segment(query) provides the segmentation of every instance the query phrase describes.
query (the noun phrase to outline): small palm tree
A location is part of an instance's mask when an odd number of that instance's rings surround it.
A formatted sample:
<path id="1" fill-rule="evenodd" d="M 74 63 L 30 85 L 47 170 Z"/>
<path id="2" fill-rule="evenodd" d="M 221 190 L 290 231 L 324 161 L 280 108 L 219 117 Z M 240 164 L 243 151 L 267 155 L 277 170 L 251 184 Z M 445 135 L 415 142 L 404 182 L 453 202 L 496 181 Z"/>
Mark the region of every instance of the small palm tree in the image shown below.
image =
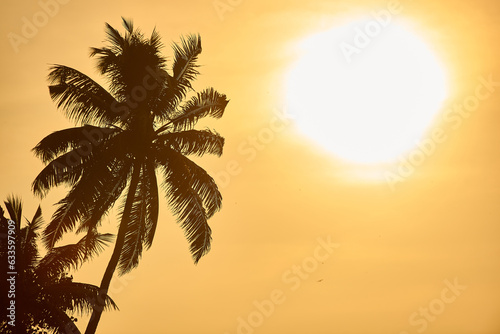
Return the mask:
<path id="1" fill-rule="evenodd" d="M 65 184 L 72 187 L 66 197 L 59 202 L 58 208 L 44 232 L 44 244 L 51 249 L 65 232 L 75 229 L 78 223 L 77 232 L 88 232 L 96 228 L 115 203 L 121 198 L 120 222 L 114 249 L 100 285 L 102 293 L 107 293 L 116 267 L 122 275 L 137 266 L 143 250 L 152 246 L 158 219 L 158 190 L 157 173 L 162 181 L 168 202 L 183 229 L 190 244 L 190 250 L 195 263 L 211 249 L 211 230 L 207 222 L 221 207 L 222 197 L 214 180 L 206 171 L 186 156 L 222 155 L 224 140 L 216 131 L 193 129 L 200 118 L 208 117 L 221 118 L 228 102 L 227 97 L 211 88 L 195 93 L 190 85 L 198 74 L 196 62 L 201 50 L 201 36 L 191 35 L 180 44 L 175 44 L 171 72 L 167 71 L 166 60 L 160 54 L 161 44 L 159 34 L 154 30 L 149 39 L 133 27 L 132 21 L 122 19 L 126 32 L 122 35 L 107 23 L 108 47 L 91 49 L 91 56 L 97 57 L 97 69 L 109 81 L 109 92 L 87 76 L 72 68 L 54 64 L 49 76 L 51 97 L 70 119 L 80 124 L 80 126 L 52 133 L 43 139 L 34 149 L 35 154 L 47 164 L 33 182 L 34 193 L 43 196 L 54 186 Z M 94 333 L 101 316 L 102 308 L 95 308 L 85 333 Z M 193 95 L 186 101 L 189 91 Z"/>
<path id="2" fill-rule="evenodd" d="M 75 269 L 84 261 L 96 255 L 102 250 L 104 245 L 112 240 L 112 236 L 108 234 L 101 234 L 94 232 L 88 234 L 75 244 L 52 248 L 44 257 L 40 258 L 37 243 L 40 230 L 43 224 L 41 209 L 39 206 L 31 221 L 26 220 L 26 226 L 21 228 L 22 212 L 22 204 L 19 198 L 9 197 L 4 204 L 12 220 L 5 219 L 3 210 L 0 206 L 0 227 L 2 232 L 7 232 L 1 240 L 0 256 L 2 264 L 11 263 L 7 269 L 2 267 L 2 275 L 8 275 L 2 278 L 0 283 L 2 294 L 2 317 L 0 325 L 0 332 L 6 333 L 80 333 L 74 322 L 77 320 L 72 316 L 75 312 L 84 313 L 90 313 L 97 304 L 101 297 L 98 286 L 83 283 L 73 282 L 73 277 L 68 275 L 68 270 Z M 102 301 L 107 308 L 117 309 L 116 305 L 108 296 L 104 296 Z M 14 318 L 9 317 L 10 313 L 4 312 L 9 306 L 12 299 L 15 303 Z"/>

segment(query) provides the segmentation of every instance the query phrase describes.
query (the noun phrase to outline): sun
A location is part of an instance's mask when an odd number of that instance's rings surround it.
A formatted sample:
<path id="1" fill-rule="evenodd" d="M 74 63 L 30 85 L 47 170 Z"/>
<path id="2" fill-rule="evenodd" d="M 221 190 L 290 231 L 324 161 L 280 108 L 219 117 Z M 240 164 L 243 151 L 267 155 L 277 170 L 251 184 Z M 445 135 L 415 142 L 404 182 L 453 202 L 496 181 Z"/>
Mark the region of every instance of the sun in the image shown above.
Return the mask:
<path id="1" fill-rule="evenodd" d="M 403 25 L 394 22 L 384 27 L 375 25 L 374 20 L 366 19 L 312 36 L 300 44 L 301 56 L 289 73 L 286 83 L 286 102 L 289 113 L 295 117 L 296 124 L 300 131 L 314 140 L 343 161 L 366 165 L 393 162 L 414 147 L 426 132 L 447 96 L 447 83 L 443 67 L 427 44 L 414 33 Z"/>

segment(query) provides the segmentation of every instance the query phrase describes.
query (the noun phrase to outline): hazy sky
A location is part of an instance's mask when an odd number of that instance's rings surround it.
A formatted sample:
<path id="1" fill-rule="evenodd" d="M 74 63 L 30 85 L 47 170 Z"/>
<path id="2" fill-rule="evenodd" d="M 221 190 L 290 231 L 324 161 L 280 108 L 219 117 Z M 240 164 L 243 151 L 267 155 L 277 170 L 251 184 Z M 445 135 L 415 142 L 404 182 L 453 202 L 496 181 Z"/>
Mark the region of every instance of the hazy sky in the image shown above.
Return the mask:
<path id="1" fill-rule="evenodd" d="M 49 98 L 46 79 L 49 63 L 72 66 L 102 83 L 89 56 L 89 46 L 103 46 L 105 21 L 122 30 L 120 16 L 129 18 L 148 35 L 156 25 L 165 43 L 164 54 L 171 57 L 170 43 L 189 33 L 202 34 L 201 75 L 194 85 L 199 90 L 211 85 L 231 99 L 222 120 L 206 123 L 227 138 L 223 158 L 204 158 L 199 162 L 216 177 L 224 198 L 222 211 L 209 220 L 213 231 L 213 249 L 197 266 L 193 265 L 183 233 L 162 200 L 159 226 L 152 249 L 144 253 L 138 269 L 112 282 L 111 293 L 121 311 L 104 313 L 98 333 L 261 334 L 383 334 L 424 333 L 433 334 L 495 334 L 500 332 L 500 130 L 500 86 L 492 85 L 488 98 L 482 99 L 475 110 L 449 123 L 442 121 L 448 109 L 474 95 L 481 79 L 500 81 L 499 53 L 500 5 L 496 0 L 401 1 L 404 10 L 397 18 L 409 22 L 443 64 L 449 84 L 447 100 L 431 127 L 443 129 L 446 138 L 408 178 L 392 187 L 384 180 L 372 181 L 356 177 L 356 170 L 301 134 L 285 113 L 286 77 L 297 58 L 297 45 L 308 36 L 387 8 L 390 1 L 272 1 L 255 0 L 119 1 L 71 0 L 66 3 L 4 0 L 1 5 L 1 46 L 0 119 L 1 167 L 0 199 L 14 192 L 24 198 L 26 215 L 31 217 L 40 202 L 47 222 L 54 209 L 53 204 L 63 196 L 64 190 L 57 190 L 41 201 L 31 195 L 30 184 L 43 166 L 30 151 L 47 133 L 72 126 Z M 107 252 L 75 274 L 75 280 L 98 284 L 111 252 Z M 117 221 L 113 215 L 104 219 L 103 231 L 116 232 Z M 8 39 L 13 34 L 27 38 L 20 44 Z M 43 7 L 53 15 L 43 22 Z M 39 19 L 35 32 L 26 26 Z M 86 324 L 85 316 L 77 323 L 82 330 Z"/>

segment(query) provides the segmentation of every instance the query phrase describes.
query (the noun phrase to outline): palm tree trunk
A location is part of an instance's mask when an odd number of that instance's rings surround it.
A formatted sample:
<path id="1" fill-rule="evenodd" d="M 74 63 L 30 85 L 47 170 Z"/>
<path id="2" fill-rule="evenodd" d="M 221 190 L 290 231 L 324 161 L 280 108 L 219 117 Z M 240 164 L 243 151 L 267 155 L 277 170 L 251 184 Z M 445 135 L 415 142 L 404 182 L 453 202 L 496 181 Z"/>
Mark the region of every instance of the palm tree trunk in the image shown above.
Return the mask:
<path id="1" fill-rule="evenodd" d="M 93 307 L 93 312 L 86 329 L 85 334 L 95 334 L 97 326 L 99 322 L 104 309 L 105 297 L 107 294 L 109 289 L 110 283 L 116 268 L 123 248 L 129 218 L 139 179 L 140 164 L 135 164 L 134 169 L 125 204 L 120 225 L 115 244 L 114 250 L 102 279 L 100 286 L 100 296 L 97 301 L 97 305 Z"/>

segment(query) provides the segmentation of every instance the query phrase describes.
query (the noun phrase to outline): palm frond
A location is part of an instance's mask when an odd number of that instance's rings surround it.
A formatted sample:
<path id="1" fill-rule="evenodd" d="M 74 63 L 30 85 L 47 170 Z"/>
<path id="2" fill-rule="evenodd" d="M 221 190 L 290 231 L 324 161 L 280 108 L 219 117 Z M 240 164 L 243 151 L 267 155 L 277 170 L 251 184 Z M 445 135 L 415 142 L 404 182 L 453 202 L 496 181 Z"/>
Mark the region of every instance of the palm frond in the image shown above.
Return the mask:
<path id="1" fill-rule="evenodd" d="M 181 45 L 174 43 L 172 47 L 174 51 L 173 75 L 176 85 L 177 90 L 180 94 L 177 96 L 180 98 L 185 96 L 187 88 L 192 90 L 191 83 L 199 73 L 197 70 L 198 65 L 196 65 L 199 54 L 202 52 L 201 39 L 200 35 L 196 35 L 190 34 L 187 38 L 181 37 Z"/>
<path id="2" fill-rule="evenodd" d="M 172 117 L 171 123 L 173 126 L 175 131 L 191 129 L 197 122 L 201 118 L 208 116 L 218 119 L 222 117 L 229 101 L 227 100 L 226 95 L 219 93 L 212 88 L 208 88 L 195 96 L 183 106 L 181 110 Z"/>
<path id="3" fill-rule="evenodd" d="M 96 229 L 88 230 L 87 234 L 78 242 L 82 245 L 82 251 L 85 255 L 83 260 L 85 261 L 92 258 L 96 256 L 103 251 L 105 246 L 113 241 L 115 237 L 113 234 L 107 233 L 102 234 L 98 233 Z"/>
<path id="4" fill-rule="evenodd" d="M 191 188 L 197 193 L 201 200 L 206 211 L 207 218 L 211 218 L 215 213 L 221 209 L 222 203 L 222 196 L 214 179 L 202 168 L 194 162 L 181 154 L 175 153 L 171 153 L 172 156 L 176 156 L 168 162 L 175 173 L 180 171 L 174 168 L 181 166 L 185 171 L 180 173 L 189 175 Z M 169 163 L 175 161 L 182 161 L 181 163 Z"/>
<path id="5" fill-rule="evenodd" d="M 90 47 L 90 57 L 97 57 L 97 68 L 100 74 L 105 74 L 115 69 L 119 58 L 119 50 L 114 50 L 106 47 L 100 48 Z M 111 85 L 110 90 L 116 95 L 118 92 L 113 85 L 113 80 L 109 80 Z M 115 77 L 114 79 L 117 80 L 118 78 Z"/>
<path id="6" fill-rule="evenodd" d="M 128 223 L 123 246 L 118 265 L 118 269 L 119 275 L 123 275 L 127 273 L 137 266 L 142 254 L 143 242 L 145 234 L 146 205 L 143 196 L 145 195 L 136 193 L 130 215 L 126 220 L 122 218 L 122 224 L 125 220 Z M 123 211 L 122 216 L 123 218 Z"/>
<path id="7" fill-rule="evenodd" d="M 133 34 L 134 30 L 133 25 L 133 21 L 130 19 L 125 19 L 123 16 L 122 19 L 122 23 L 125 28 L 129 34 Z"/>
<path id="8" fill-rule="evenodd" d="M 119 123 L 122 115 L 114 110 L 118 102 L 112 95 L 92 79 L 80 72 L 72 68 L 58 64 L 52 66 L 48 77 L 50 82 L 49 91 L 51 96 L 58 108 L 62 108 L 68 118 L 81 124 L 107 125 L 112 124 Z"/>
<path id="9" fill-rule="evenodd" d="M 37 176 L 32 184 L 33 193 L 43 198 L 51 188 L 62 184 L 66 184 L 73 187 L 82 180 L 83 176 L 94 173 L 99 180 L 103 174 L 108 175 L 115 164 L 115 159 L 125 159 L 128 145 L 133 141 L 131 134 L 125 131 L 117 130 L 113 136 L 101 141 L 101 144 L 94 146 L 84 154 L 80 153 L 79 149 L 74 149 L 63 154 L 51 161 Z"/>
<path id="10" fill-rule="evenodd" d="M 68 195 L 56 204 L 60 206 L 54 213 L 51 220 L 44 230 L 43 243 L 47 249 L 51 249 L 55 247 L 56 242 L 60 240 L 65 233 L 73 230 L 77 222 L 80 218 L 87 210 L 86 203 L 75 200 L 78 196 L 73 189 Z"/>
<path id="11" fill-rule="evenodd" d="M 32 150 L 37 157 L 45 163 L 51 161 L 62 153 L 80 148 L 84 145 L 90 144 L 94 146 L 94 147 L 99 145 L 108 138 L 120 131 L 118 128 L 99 127 L 88 125 L 83 125 L 85 126 L 66 129 L 54 132 L 41 140 Z"/>
<path id="12" fill-rule="evenodd" d="M 124 220 L 128 222 L 123 248 L 118 265 L 120 275 L 127 273 L 138 265 L 144 245 L 147 249 L 151 246 L 157 225 L 158 215 L 158 192 L 154 164 L 148 161 L 142 164 L 137 187 L 129 216 Z"/>
<path id="13" fill-rule="evenodd" d="M 165 145 L 185 155 L 193 155 L 202 156 L 205 154 L 213 154 L 219 156 L 223 154 L 224 138 L 217 133 L 209 130 L 185 130 L 187 131 L 165 133 L 158 136 L 157 143 L 161 143 L 161 145 Z"/>
<path id="14" fill-rule="evenodd" d="M 31 233 L 34 235 L 38 233 L 38 232 L 42 227 L 44 223 L 43 217 L 42 215 L 42 211 L 40 206 L 38 206 L 37 210 L 34 215 L 32 219 L 29 223 L 28 225 L 30 230 L 30 235 Z"/>
<path id="15" fill-rule="evenodd" d="M 99 224 L 102 219 L 108 212 L 121 195 L 127 184 L 130 173 L 131 162 L 122 163 L 121 161 L 117 161 L 115 165 L 110 170 L 114 171 L 108 175 L 106 181 L 103 185 L 102 194 L 99 200 L 95 202 L 93 206 L 87 211 L 81 219 L 80 224 L 76 232 L 77 233 L 88 231 L 99 226 Z"/>
<path id="16" fill-rule="evenodd" d="M 151 35 L 149 42 L 151 46 L 155 49 L 159 50 L 163 47 L 163 43 L 161 41 L 161 37 L 156 28 L 154 28 Z"/>
<path id="17" fill-rule="evenodd" d="M 160 88 L 156 95 L 157 97 L 155 103 L 151 107 L 154 118 L 156 123 L 162 124 L 166 121 L 170 121 L 171 118 L 174 111 L 178 109 L 179 105 L 182 101 L 182 98 L 178 96 L 179 92 L 175 89 L 176 85 L 175 81 L 171 75 L 165 70 L 164 69 L 157 71 L 155 76 L 157 84 Z"/>
<path id="18" fill-rule="evenodd" d="M 211 245 L 211 231 L 207 220 L 214 212 L 220 208 L 222 198 L 213 179 L 201 168 L 185 157 L 171 149 L 165 156 L 166 160 L 163 166 L 164 180 L 164 185 L 168 201 L 171 208 L 178 221 L 181 225 L 190 244 L 190 251 L 196 264 L 202 256 L 209 252 Z"/>
<path id="19" fill-rule="evenodd" d="M 53 160 L 48 164 L 42 170 L 35 178 L 32 184 L 32 189 L 35 195 L 44 198 L 50 189 L 65 183 L 69 185 L 73 185 L 80 179 L 84 172 L 83 165 L 85 160 L 90 158 L 90 156 L 83 156 L 79 154 L 77 148 L 64 154 Z"/>
<path id="20" fill-rule="evenodd" d="M 22 201 L 20 197 L 9 195 L 4 203 L 7 210 L 9 214 L 11 220 L 15 222 L 19 230 L 22 220 Z"/>
<path id="21" fill-rule="evenodd" d="M 37 276 L 42 279 L 56 276 L 61 274 L 66 271 L 79 268 L 86 260 L 94 257 L 104 250 L 104 247 L 114 239 L 113 235 L 108 233 L 102 234 L 94 230 L 90 231 L 76 243 L 52 248 L 40 261 L 37 267 L 36 272 Z"/>
<path id="22" fill-rule="evenodd" d="M 98 156 L 95 160 L 94 164 L 85 169 L 81 177 L 78 181 L 63 199 L 56 204 L 60 205 L 53 215 L 52 219 L 45 229 L 43 240 L 45 246 L 49 249 L 53 248 L 56 242 L 61 238 L 63 234 L 74 229 L 76 223 L 94 209 L 94 207 L 100 205 L 100 199 L 108 194 L 105 193 L 107 189 L 107 182 L 113 178 L 119 172 L 120 164 L 117 164 L 115 159 L 121 155 L 116 146 L 114 151 L 119 156 L 105 155 L 106 151 L 97 152 Z M 122 143 L 116 141 L 112 143 L 117 145 Z M 115 147 L 113 145 L 109 148 Z"/>
<path id="23" fill-rule="evenodd" d="M 69 281 L 60 283 L 48 285 L 44 287 L 44 293 L 47 303 L 54 305 L 60 305 L 64 306 L 63 308 L 71 312 L 88 313 L 92 312 L 94 307 L 99 307 L 98 301 L 103 301 L 105 310 L 119 310 L 115 302 L 107 295 L 103 296 L 100 292 L 100 288 L 94 285 L 83 283 Z"/>
<path id="24" fill-rule="evenodd" d="M 11 218 L 15 222 L 16 234 L 17 254 L 18 252 L 17 267 L 21 270 L 29 270 L 35 266 L 38 260 L 39 254 L 37 246 L 38 231 L 43 226 L 43 220 L 40 205 L 38 208 L 31 222 L 25 218 L 27 224 L 21 229 L 22 221 L 22 201 L 20 197 L 12 195 L 9 195 L 4 203 Z M 6 246 L 4 250 L 8 250 Z"/>
<path id="25" fill-rule="evenodd" d="M 22 238 L 21 242 L 22 252 L 23 261 L 25 261 L 26 266 L 33 269 L 36 265 L 38 260 L 39 254 L 37 242 L 39 235 L 39 230 L 43 227 L 44 221 L 42 215 L 42 211 L 39 205 L 31 221 L 26 220 L 28 225 L 20 231 L 22 231 Z"/>
<path id="26" fill-rule="evenodd" d="M 117 50 L 123 50 L 127 44 L 127 40 L 120 34 L 118 30 L 117 30 L 108 23 L 105 24 L 106 28 L 105 29 L 107 37 L 106 40 L 110 42 L 112 47 L 114 47 L 116 51 Z"/>
<path id="27" fill-rule="evenodd" d="M 147 194 L 146 199 L 147 203 L 146 232 L 144 243 L 146 249 L 149 249 L 152 245 L 157 225 L 159 213 L 159 203 L 158 186 L 155 167 L 156 167 L 156 164 L 147 164 L 145 167 L 145 178 L 147 181 L 145 184 L 145 189 L 144 189 Z"/>

